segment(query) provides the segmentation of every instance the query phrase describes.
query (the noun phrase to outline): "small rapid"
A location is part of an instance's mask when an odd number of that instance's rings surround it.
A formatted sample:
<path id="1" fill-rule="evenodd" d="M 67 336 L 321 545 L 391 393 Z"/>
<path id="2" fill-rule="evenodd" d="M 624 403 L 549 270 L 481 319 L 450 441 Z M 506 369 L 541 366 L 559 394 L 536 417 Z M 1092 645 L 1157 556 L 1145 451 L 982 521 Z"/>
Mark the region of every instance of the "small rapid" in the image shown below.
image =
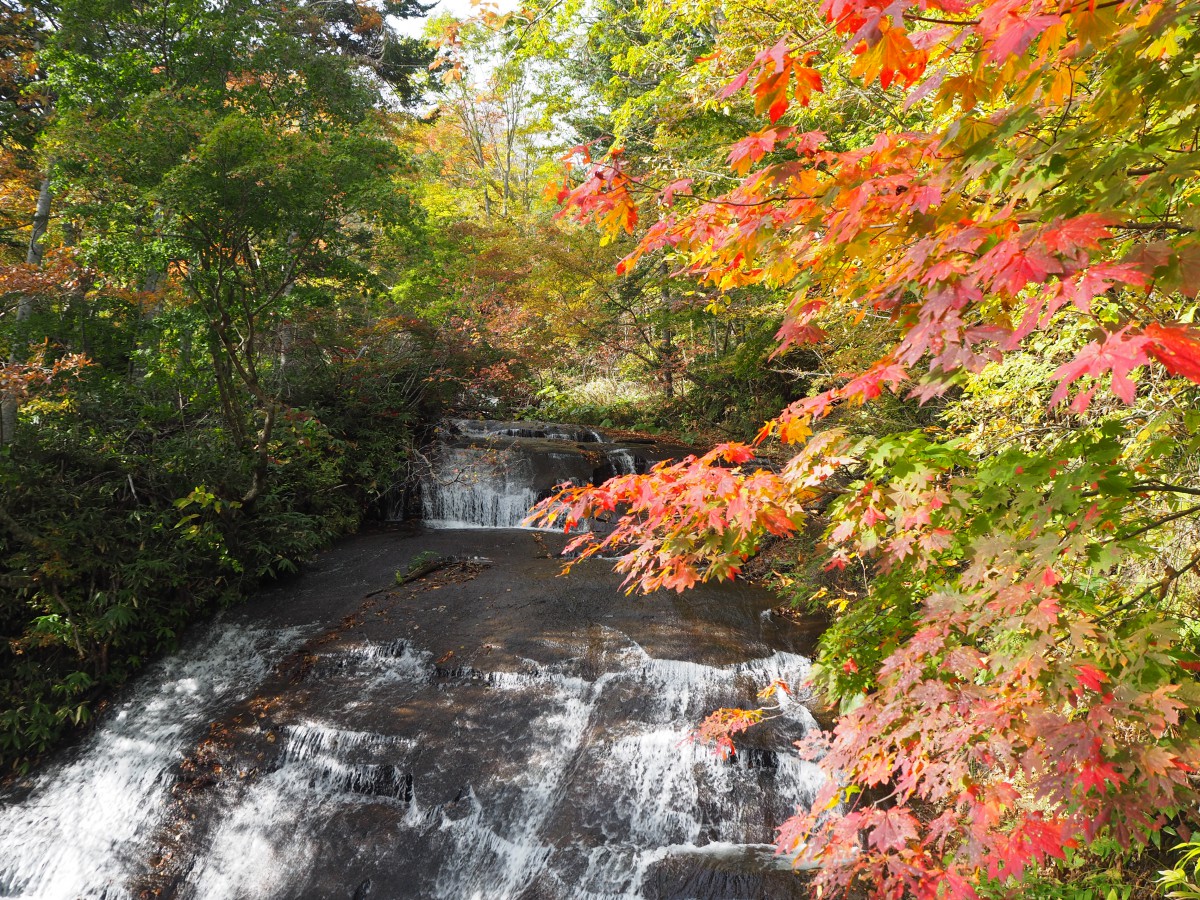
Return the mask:
<path id="1" fill-rule="evenodd" d="M 543 423 L 492 422 L 460 419 L 448 421 L 424 456 L 427 462 L 419 480 L 420 518 L 427 527 L 450 528 L 519 528 L 533 505 L 547 497 L 560 485 L 599 485 L 616 476 L 646 473 L 656 463 L 684 458 L 691 450 L 681 445 L 644 439 L 621 442 L 591 428 Z"/>
<path id="2" fill-rule="evenodd" d="M 274 768 L 234 798 L 203 840 L 208 850 L 190 874 L 185 897 L 269 897 L 317 894 L 328 888 L 319 869 L 346 855 L 343 843 L 330 840 L 331 823 L 370 816 L 372 835 L 388 834 L 387 863 L 364 867 L 406 874 L 406 896 L 452 899 L 525 897 L 530 884 L 539 885 L 537 896 L 610 899 L 640 897 L 651 869 L 671 857 L 748 854 L 761 861 L 774 829 L 798 802 L 807 802 L 822 781 L 819 771 L 790 752 L 762 751 L 724 761 L 690 738 L 696 722 L 715 706 L 744 699 L 746 686 L 766 676 L 799 681 L 808 669 L 805 658 L 781 651 L 763 660 L 723 666 L 655 659 L 614 632 L 601 674 L 588 678 L 579 659 L 544 667 L 528 659 L 518 672 L 447 671 L 426 656 L 397 656 L 395 666 L 361 646 L 338 650 L 336 654 L 380 663 L 349 670 L 327 665 L 313 671 L 342 672 L 339 696 L 354 696 L 350 710 L 285 726 Z M 444 706 L 454 719 L 415 738 L 348 727 L 364 709 L 383 707 L 398 697 L 426 708 Z M 776 728 L 796 740 L 816 726 L 803 704 L 790 703 Z M 395 884 L 381 874 L 351 886 Z"/>

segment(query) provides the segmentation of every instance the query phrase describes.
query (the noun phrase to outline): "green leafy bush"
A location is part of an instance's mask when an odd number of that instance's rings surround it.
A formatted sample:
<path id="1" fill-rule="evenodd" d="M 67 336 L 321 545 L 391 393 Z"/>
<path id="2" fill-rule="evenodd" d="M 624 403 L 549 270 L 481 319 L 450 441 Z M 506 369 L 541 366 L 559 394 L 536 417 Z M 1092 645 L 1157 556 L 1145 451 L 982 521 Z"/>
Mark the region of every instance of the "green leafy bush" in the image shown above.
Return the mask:
<path id="1" fill-rule="evenodd" d="M 339 535 L 352 531 L 401 465 L 410 434 L 410 413 L 381 398 L 346 392 L 347 401 L 327 422 L 306 410 L 290 408 L 271 448 L 272 465 L 267 489 L 248 507 L 241 503 L 250 464 L 211 420 L 160 422 L 152 415 L 121 416 L 115 397 L 94 397 L 80 408 L 42 411 L 36 427 L 29 427 L 0 459 L 0 761 L 0 770 L 26 767 L 65 734 L 91 720 L 97 701 L 150 660 L 175 647 L 186 626 L 215 609 L 242 598 L 264 581 L 295 571 L 298 564 Z"/>

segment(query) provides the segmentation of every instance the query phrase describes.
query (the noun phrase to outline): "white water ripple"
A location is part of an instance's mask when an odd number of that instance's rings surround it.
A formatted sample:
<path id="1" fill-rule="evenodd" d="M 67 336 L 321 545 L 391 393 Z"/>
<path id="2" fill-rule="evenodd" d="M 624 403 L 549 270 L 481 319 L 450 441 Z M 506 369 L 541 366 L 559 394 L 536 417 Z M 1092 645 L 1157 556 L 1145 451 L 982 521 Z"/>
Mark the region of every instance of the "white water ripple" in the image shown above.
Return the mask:
<path id="1" fill-rule="evenodd" d="M 0 896 L 45 900 L 128 897 L 124 883 L 134 874 L 146 840 L 166 816 L 173 767 L 180 761 L 205 722 L 232 699 L 246 695 L 303 636 L 302 629 L 267 630 L 240 623 L 217 623 L 185 650 L 153 666 L 139 678 L 138 686 L 105 718 L 69 761 L 46 768 L 26 799 L 0 807 Z"/>

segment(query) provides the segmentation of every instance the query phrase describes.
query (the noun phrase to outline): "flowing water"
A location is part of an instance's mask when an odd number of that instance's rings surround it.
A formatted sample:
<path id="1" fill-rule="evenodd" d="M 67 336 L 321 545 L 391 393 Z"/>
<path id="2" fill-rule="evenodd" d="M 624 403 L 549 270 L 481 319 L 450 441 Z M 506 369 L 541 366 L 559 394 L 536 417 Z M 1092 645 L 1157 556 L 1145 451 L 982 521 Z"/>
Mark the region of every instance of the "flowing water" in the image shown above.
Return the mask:
<path id="1" fill-rule="evenodd" d="M 803 881 L 771 847 L 775 827 L 818 789 L 822 775 L 790 747 L 816 724 L 804 704 L 792 701 L 730 761 L 689 740 L 693 727 L 715 707 L 752 704 L 755 690 L 777 678 L 796 683 L 806 674 L 810 634 L 770 614 L 771 597 L 745 584 L 706 587 L 684 596 L 626 598 L 603 562 L 582 563 L 569 579 L 558 578 L 559 535 L 494 527 L 541 488 L 536 479 L 587 463 L 637 470 L 660 452 L 651 447 L 612 447 L 596 431 L 521 427 L 537 434 L 500 434 L 518 423 L 498 423 L 484 438 L 528 466 L 507 474 L 493 456 L 488 484 L 494 503 L 450 499 L 457 477 L 444 466 L 472 449 L 463 442 L 443 449 L 435 475 L 446 496 L 425 509 L 443 512 L 436 529 L 396 528 L 349 539 L 291 583 L 275 588 L 191 637 L 181 652 L 142 673 L 85 740 L 18 786 L 0 804 L 0 896 L 30 898 L 418 898 L 744 898 L 804 896 Z M 429 551 L 454 561 L 424 578 L 396 587 L 394 573 Z M 600 456 L 577 457 L 554 442 L 570 448 L 592 444 Z M 488 426 L 471 423 L 458 431 L 476 441 Z"/>
<path id="2" fill-rule="evenodd" d="M 562 484 L 599 485 L 613 476 L 645 473 L 657 462 L 684 457 L 691 449 L 681 445 L 647 440 L 624 442 L 610 440 L 606 434 L 589 428 L 543 423 L 491 422 L 459 419 L 448 422 L 441 440 L 430 452 L 430 463 L 420 480 L 421 520 L 429 527 L 460 528 L 518 528 L 532 506 Z"/>

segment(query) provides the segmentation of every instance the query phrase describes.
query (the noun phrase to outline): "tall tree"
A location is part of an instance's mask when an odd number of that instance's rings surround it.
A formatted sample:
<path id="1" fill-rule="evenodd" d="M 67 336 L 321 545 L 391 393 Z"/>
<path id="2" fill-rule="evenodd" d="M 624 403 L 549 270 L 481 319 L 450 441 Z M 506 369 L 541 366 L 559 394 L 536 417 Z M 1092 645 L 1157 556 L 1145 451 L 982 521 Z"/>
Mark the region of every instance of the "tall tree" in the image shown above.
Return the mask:
<path id="1" fill-rule="evenodd" d="M 426 41 L 398 33 L 391 21 L 423 17 L 435 6 L 435 2 L 423 3 L 419 0 L 334 0 L 334 2 L 312 2 L 304 7 L 314 27 L 311 32 L 320 43 L 367 67 L 386 84 L 390 97 L 403 105 L 410 105 L 421 99 L 426 74 L 437 53 Z"/>
<path id="2" fill-rule="evenodd" d="M 468 161 L 473 169 L 485 217 L 493 215 L 493 203 L 499 204 L 499 216 L 507 218 L 517 203 L 524 214 L 530 212 L 534 186 L 531 178 L 549 143 L 544 101 L 534 89 L 534 77 L 527 57 L 514 53 L 502 59 L 496 31 L 473 23 L 461 23 L 447 15 L 429 23 L 431 32 L 449 33 L 454 37 L 443 46 L 444 55 L 439 61 L 439 115 L 448 119 L 462 136 Z"/>
<path id="3" fill-rule="evenodd" d="M 104 28 L 96 28 L 92 2 L 66 5 L 49 54 L 50 79 L 59 97 L 59 124 L 54 132 L 73 215 L 84 228 L 81 252 L 110 274 L 123 273 L 131 290 L 163 286 L 163 274 L 171 270 L 194 304 L 193 319 L 211 356 L 211 371 L 229 432 L 247 453 L 250 480 L 241 500 L 248 502 L 260 494 L 284 384 L 280 368 L 289 358 L 279 341 L 294 340 L 293 319 L 308 304 L 323 302 L 324 292 L 304 287 L 313 281 L 361 278 L 359 252 L 371 240 L 371 218 L 392 208 L 389 177 L 395 158 L 376 105 L 381 87 L 340 45 L 346 25 L 340 13 L 316 27 L 311 8 L 289 9 L 249 2 L 215 8 L 192 0 L 105 7 Z M 393 88 L 412 74 L 391 72 Z"/>
<path id="4" fill-rule="evenodd" d="M 0 7 L 0 98 L 0 179 L 10 188 L 4 192 L 7 202 L 0 206 L 0 224 L 11 246 L 22 247 L 25 267 L 37 269 L 45 256 L 43 243 L 50 217 L 52 163 L 47 163 L 39 178 L 35 173 L 37 157 L 33 149 L 52 105 L 37 56 L 49 33 L 48 10 L 36 4 L 5 1 Z M 4 376 L 8 383 L 0 393 L 0 445 L 12 442 L 16 427 L 18 400 L 33 373 L 24 366 L 28 354 L 26 330 L 32 311 L 33 295 L 18 288 L 26 273 L 11 269 L 0 274 L 0 295 L 14 298 L 12 303 L 0 303 L 0 310 L 12 319 Z M 37 197 L 31 212 L 20 202 L 10 203 L 26 192 Z M 18 237 L 29 229 L 24 242 Z M 37 183 L 36 191 L 28 190 Z"/>

